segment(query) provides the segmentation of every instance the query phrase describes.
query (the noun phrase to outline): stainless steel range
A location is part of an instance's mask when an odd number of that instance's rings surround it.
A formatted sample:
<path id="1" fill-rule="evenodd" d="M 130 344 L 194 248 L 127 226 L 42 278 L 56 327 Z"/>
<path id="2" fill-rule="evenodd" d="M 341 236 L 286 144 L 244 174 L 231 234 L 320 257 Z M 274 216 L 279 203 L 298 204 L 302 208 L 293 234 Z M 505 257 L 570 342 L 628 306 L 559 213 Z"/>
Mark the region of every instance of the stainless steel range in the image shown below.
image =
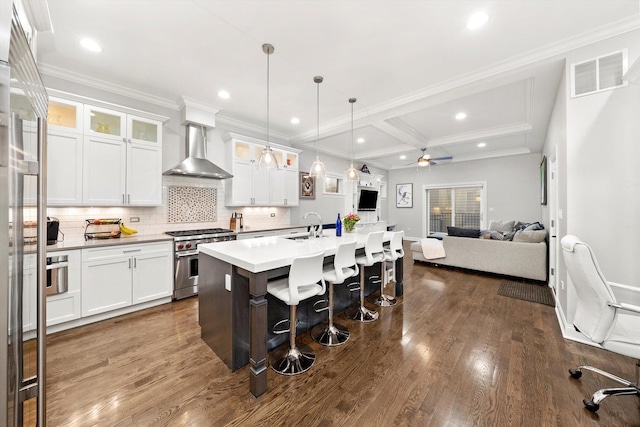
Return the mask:
<path id="1" fill-rule="evenodd" d="M 209 243 L 223 241 L 235 240 L 237 233 L 230 229 L 215 228 L 211 229 L 190 230 L 166 232 L 166 234 L 174 237 L 175 273 L 173 299 L 181 299 L 198 294 L 198 253 L 197 248 L 199 244 Z"/>

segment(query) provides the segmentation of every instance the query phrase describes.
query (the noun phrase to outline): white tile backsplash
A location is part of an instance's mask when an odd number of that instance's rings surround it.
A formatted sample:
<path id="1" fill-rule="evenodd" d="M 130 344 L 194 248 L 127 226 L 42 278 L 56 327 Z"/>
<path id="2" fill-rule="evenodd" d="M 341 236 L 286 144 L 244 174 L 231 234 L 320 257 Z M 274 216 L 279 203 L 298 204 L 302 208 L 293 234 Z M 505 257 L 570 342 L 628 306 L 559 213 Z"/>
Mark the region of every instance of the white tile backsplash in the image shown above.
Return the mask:
<path id="1" fill-rule="evenodd" d="M 65 240 L 80 240 L 84 238 L 86 219 L 105 218 L 120 218 L 128 227 L 138 230 L 140 235 L 150 235 L 161 234 L 167 231 L 206 228 L 229 228 L 232 212 L 242 213 L 245 227 L 250 228 L 259 228 L 285 226 L 290 225 L 290 209 L 279 207 L 242 207 L 236 208 L 224 206 L 225 195 L 223 181 L 197 178 L 174 176 L 163 176 L 162 206 L 154 207 L 50 207 L 47 211 L 48 216 L 57 217 L 60 221 L 60 230 L 65 236 Z M 169 190 L 171 186 L 203 188 L 205 193 L 215 190 L 216 206 L 214 217 L 201 217 L 195 222 L 169 222 Z M 130 217 L 140 217 L 140 223 L 130 223 Z M 270 217 L 273 212 L 276 217 Z"/>

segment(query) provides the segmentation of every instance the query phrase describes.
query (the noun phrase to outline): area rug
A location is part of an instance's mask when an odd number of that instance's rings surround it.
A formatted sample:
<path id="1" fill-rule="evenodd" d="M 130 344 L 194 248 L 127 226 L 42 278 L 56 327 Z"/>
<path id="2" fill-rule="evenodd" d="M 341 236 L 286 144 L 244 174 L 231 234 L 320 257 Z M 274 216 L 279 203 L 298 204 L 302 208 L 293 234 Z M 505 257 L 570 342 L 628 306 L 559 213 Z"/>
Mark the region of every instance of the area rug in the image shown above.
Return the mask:
<path id="1" fill-rule="evenodd" d="M 546 285 L 519 282 L 507 280 L 503 280 L 496 294 L 508 297 L 523 300 L 555 307 L 555 301 L 551 289 Z"/>

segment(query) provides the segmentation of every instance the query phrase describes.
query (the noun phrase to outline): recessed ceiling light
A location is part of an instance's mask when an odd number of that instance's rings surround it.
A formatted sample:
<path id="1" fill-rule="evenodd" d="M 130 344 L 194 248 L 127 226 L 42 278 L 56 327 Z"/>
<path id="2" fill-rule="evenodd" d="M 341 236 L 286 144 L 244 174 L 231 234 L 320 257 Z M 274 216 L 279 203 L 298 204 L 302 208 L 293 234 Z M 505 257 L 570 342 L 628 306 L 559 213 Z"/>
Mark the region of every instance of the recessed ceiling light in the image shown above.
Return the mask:
<path id="1" fill-rule="evenodd" d="M 486 146 L 486 143 L 485 142 L 481 142 L 477 144 L 477 147 L 482 148 Z"/>
<path id="2" fill-rule="evenodd" d="M 86 49 L 93 52 L 102 52 L 102 49 L 95 40 L 89 39 L 82 39 L 80 42 L 81 46 L 82 46 Z"/>
<path id="3" fill-rule="evenodd" d="M 365 139 L 361 137 L 357 139 L 357 142 L 360 143 L 364 143 L 365 141 Z"/>
<path id="4" fill-rule="evenodd" d="M 300 119 L 296 117 L 292 117 L 294 118 L 291 118 L 291 123 L 294 124 L 298 124 L 300 123 Z"/>
<path id="5" fill-rule="evenodd" d="M 403 154 L 402 156 L 401 154 L 399 158 L 402 160 L 405 160 L 406 159 L 406 155 Z"/>
<path id="6" fill-rule="evenodd" d="M 467 114 L 463 112 L 460 112 L 456 114 L 455 117 L 457 120 L 464 120 L 467 116 Z"/>
<path id="7" fill-rule="evenodd" d="M 470 17 L 467 22 L 467 29 L 472 30 L 473 30 L 477 29 L 481 27 L 487 22 L 489 17 L 486 13 L 482 12 L 477 12 Z"/>
<path id="8" fill-rule="evenodd" d="M 230 97 L 230 93 L 225 90 L 220 90 L 218 93 L 218 97 L 222 99 L 229 99 Z"/>

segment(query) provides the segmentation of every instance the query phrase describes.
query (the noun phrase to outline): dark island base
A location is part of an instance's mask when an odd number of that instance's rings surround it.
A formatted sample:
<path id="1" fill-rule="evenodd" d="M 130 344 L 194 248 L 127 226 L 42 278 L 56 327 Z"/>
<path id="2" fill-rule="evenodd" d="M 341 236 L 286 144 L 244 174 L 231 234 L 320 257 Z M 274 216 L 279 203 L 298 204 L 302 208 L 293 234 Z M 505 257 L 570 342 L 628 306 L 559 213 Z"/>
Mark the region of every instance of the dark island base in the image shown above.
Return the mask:
<path id="1" fill-rule="evenodd" d="M 284 276 L 288 274 L 288 267 L 255 274 L 214 258 L 201 254 L 199 258 L 199 320 L 201 328 L 201 337 L 231 370 L 236 370 L 251 362 L 251 391 L 256 396 L 266 391 L 266 353 L 288 341 L 288 333 L 278 334 L 273 333 L 274 326 L 280 321 L 289 317 L 289 307 L 266 293 L 266 283 L 268 279 Z M 327 300 L 326 294 L 300 302 L 297 311 L 297 333 L 301 334 L 309 330 L 314 326 L 327 320 L 328 311 L 316 312 L 315 308 L 328 306 L 321 300 Z M 334 286 L 334 314 L 337 315 L 350 305 L 359 303 L 359 291 L 350 292 L 345 284 Z M 398 280 L 396 284 L 396 296 L 402 296 L 402 258 L 396 264 Z M 368 280 L 365 286 L 365 296 L 379 292 L 380 285 Z M 378 264 L 365 269 L 366 277 L 380 275 L 382 267 Z M 288 329 L 287 322 L 277 329 Z M 225 290 L 225 281 L 230 284 L 230 290 Z M 325 262 L 332 263 L 332 257 L 328 257 Z M 353 281 L 357 282 L 359 278 L 355 277 Z"/>

